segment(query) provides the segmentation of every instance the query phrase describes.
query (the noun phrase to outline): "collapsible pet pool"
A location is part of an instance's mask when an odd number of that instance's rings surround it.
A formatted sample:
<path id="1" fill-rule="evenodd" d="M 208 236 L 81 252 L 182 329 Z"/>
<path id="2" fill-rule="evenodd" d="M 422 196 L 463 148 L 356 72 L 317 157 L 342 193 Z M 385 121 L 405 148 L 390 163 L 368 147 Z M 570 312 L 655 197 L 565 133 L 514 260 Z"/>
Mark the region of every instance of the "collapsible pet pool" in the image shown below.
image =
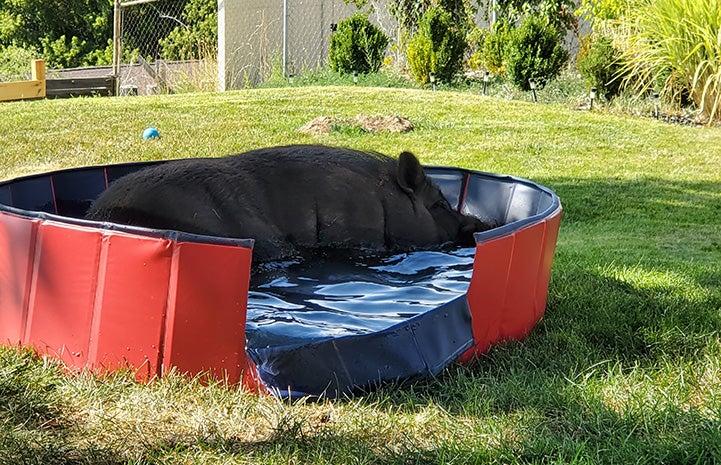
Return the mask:
<path id="1" fill-rule="evenodd" d="M 455 209 L 502 224 L 496 229 L 476 234 L 476 249 L 386 256 L 363 270 L 370 278 L 356 282 L 335 264 L 317 263 L 296 276 L 293 262 L 251 274 L 252 240 L 223 238 L 86 221 L 81 219 L 91 202 L 114 180 L 153 162 L 70 169 L 20 178 L 0 183 L 0 343 L 26 345 L 58 358 L 71 368 L 87 368 L 102 371 L 131 367 L 145 381 L 173 369 L 190 375 L 201 374 L 285 397 L 347 395 L 387 381 L 416 379 L 435 375 L 454 360 L 466 361 L 499 341 L 524 338 L 543 315 L 562 210 L 558 197 L 549 189 L 523 179 L 448 167 L 425 167 Z"/>

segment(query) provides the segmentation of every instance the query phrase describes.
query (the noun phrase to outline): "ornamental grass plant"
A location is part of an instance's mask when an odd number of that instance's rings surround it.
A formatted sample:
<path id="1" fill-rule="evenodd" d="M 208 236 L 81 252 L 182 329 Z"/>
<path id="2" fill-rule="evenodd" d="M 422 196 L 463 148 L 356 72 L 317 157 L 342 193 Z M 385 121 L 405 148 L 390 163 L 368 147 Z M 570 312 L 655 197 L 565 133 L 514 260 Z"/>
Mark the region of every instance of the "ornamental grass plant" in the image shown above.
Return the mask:
<path id="1" fill-rule="evenodd" d="M 721 117 L 721 0 L 655 0 L 646 2 L 638 2 L 635 8 L 629 8 L 625 17 L 617 22 L 615 30 L 624 43 L 622 60 L 624 64 L 625 84 L 637 92 L 659 92 L 663 98 L 680 106 L 689 101 L 693 102 L 709 125 Z"/>

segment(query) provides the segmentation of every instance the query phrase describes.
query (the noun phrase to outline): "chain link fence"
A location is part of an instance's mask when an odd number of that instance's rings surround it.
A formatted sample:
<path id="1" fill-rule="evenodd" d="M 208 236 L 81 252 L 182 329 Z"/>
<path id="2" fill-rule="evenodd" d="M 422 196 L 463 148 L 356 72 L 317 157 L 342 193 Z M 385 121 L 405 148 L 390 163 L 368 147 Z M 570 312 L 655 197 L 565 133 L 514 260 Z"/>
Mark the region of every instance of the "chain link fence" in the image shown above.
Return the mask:
<path id="1" fill-rule="evenodd" d="M 219 2 L 219 74 L 221 89 L 230 89 L 251 86 L 264 81 L 273 76 L 289 77 L 307 71 L 327 67 L 330 37 L 334 26 L 341 20 L 354 14 L 357 10 L 353 3 L 342 0 L 238 0 Z M 387 0 L 368 0 L 364 11 L 369 12 L 369 19 L 378 26 L 389 37 L 391 45 L 389 49 L 393 62 L 402 67 L 405 53 L 399 45 L 401 41 L 397 19 L 390 14 Z M 485 11 L 490 0 L 481 8 Z"/>
<path id="2" fill-rule="evenodd" d="M 282 50 L 284 58 L 283 72 L 286 76 L 298 74 L 307 69 L 319 69 L 327 64 L 329 38 L 333 27 L 343 15 L 348 14 L 348 9 L 343 1 L 313 2 L 298 0 L 286 0 L 283 15 L 283 21 L 285 25 L 284 35 L 285 39 Z"/>
<path id="3" fill-rule="evenodd" d="M 188 0 L 116 0 L 116 16 L 120 16 L 119 40 L 120 48 L 116 53 L 122 62 L 116 64 L 121 94 L 128 93 L 146 94 L 158 92 L 181 91 L 185 87 L 195 90 L 222 90 L 254 86 L 274 76 L 288 77 L 327 66 L 330 36 L 336 23 L 356 12 L 357 8 L 343 0 L 222 0 L 215 4 L 214 19 L 217 29 L 217 49 L 213 48 L 212 54 L 201 52 L 185 61 L 170 61 L 168 55 L 172 45 L 170 38 L 175 32 L 188 28 L 184 12 Z M 388 12 L 388 0 L 369 0 L 367 8 L 371 21 L 379 26 L 395 45 L 399 41 L 397 20 Z M 398 46 L 390 48 L 395 60 L 403 57 Z"/>
<path id="4" fill-rule="evenodd" d="M 207 41 L 197 44 L 197 47 L 183 47 L 181 61 L 178 41 L 182 41 L 190 27 L 186 22 L 185 9 L 188 0 L 138 0 L 121 2 L 116 0 L 115 4 L 114 71 L 118 78 L 119 94 L 124 95 L 143 95 L 159 93 L 208 90 L 217 90 L 217 54 L 214 37 L 212 47 L 207 47 Z"/>
<path id="5" fill-rule="evenodd" d="M 356 11 L 356 7 L 341 0 L 245 0 L 220 2 L 219 13 L 219 60 L 221 88 L 236 88 L 257 84 L 275 74 L 287 77 L 298 74 L 305 70 L 313 70 L 327 66 L 329 40 L 333 26 Z M 372 0 L 371 20 L 380 26 L 392 39 L 396 33 L 396 22 L 387 12 L 384 0 Z"/>
<path id="6" fill-rule="evenodd" d="M 344 0 L 319 1 L 299 0 L 285 0 L 284 19 L 287 26 L 285 32 L 287 39 L 283 48 L 286 55 L 285 65 L 283 69 L 286 75 L 297 74 L 307 69 L 317 69 L 327 66 L 330 36 L 339 21 L 357 12 L 356 7 L 349 5 Z M 368 8 L 369 18 L 380 27 L 392 42 L 397 32 L 397 21 L 389 14 L 386 6 L 388 2 L 381 0 L 370 0 Z"/>
<path id="7" fill-rule="evenodd" d="M 354 5 L 343 0 L 223 0 L 207 3 L 208 27 L 202 30 L 207 37 L 212 23 L 212 46 L 198 47 L 190 54 L 187 49 L 180 61 L 177 55 L 177 42 L 195 27 L 186 16 L 186 5 L 190 0 L 115 0 L 116 32 L 116 46 L 114 72 L 119 78 L 119 93 L 147 94 L 161 92 L 222 90 L 254 86 L 274 76 L 290 77 L 308 70 L 315 70 L 327 66 L 329 41 L 334 25 L 358 11 Z M 388 0 L 369 0 L 366 7 L 372 21 L 381 28 L 391 41 L 390 51 L 394 60 L 402 61 L 398 23 L 388 10 Z M 480 1 L 476 22 L 481 25 L 491 17 L 493 0 Z"/>

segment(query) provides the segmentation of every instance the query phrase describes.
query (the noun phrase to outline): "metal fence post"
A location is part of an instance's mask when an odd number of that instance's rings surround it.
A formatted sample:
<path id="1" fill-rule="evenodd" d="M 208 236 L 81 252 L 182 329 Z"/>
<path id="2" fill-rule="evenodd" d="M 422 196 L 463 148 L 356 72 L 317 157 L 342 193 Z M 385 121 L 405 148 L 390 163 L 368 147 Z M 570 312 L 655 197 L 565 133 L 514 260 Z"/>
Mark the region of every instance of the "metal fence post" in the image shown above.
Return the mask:
<path id="1" fill-rule="evenodd" d="M 121 34 L 122 12 L 120 0 L 115 0 L 114 3 L 113 30 L 113 75 L 115 78 L 115 85 L 114 94 L 119 96 L 121 65 L 121 55 L 122 51 L 121 44 Z"/>
<path id="2" fill-rule="evenodd" d="M 283 0 L 283 7 L 282 30 L 282 74 L 284 78 L 287 78 L 287 70 L 288 48 L 287 40 L 288 34 L 288 0 Z"/>

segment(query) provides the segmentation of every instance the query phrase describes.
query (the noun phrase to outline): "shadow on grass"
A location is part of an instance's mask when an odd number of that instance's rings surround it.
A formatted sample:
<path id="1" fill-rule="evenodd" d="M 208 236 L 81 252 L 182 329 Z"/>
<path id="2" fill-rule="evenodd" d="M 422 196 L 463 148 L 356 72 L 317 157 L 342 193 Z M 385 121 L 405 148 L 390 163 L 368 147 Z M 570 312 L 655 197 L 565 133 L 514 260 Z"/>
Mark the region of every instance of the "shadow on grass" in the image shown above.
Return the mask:
<path id="1" fill-rule="evenodd" d="M 64 374 L 58 362 L 44 362 L 29 349 L 0 348 L 0 464 L 16 465 L 27 464 L 49 465 L 58 464 L 118 464 L 116 452 L 92 444 L 79 448 L 71 441 L 69 437 L 75 425 L 68 399 L 58 388 L 63 382 Z"/>
<path id="2" fill-rule="evenodd" d="M 603 406 L 589 409 L 579 418 L 575 412 L 548 413 L 508 434 L 508 441 L 490 448 L 485 445 L 480 436 L 460 438 L 456 441 L 439 442 L 439 447 L 409 452 L 401 463 L 451 463 L 562 464 L 638 463 L 651 465 L 662 463 L 687 464 L 717 463 L 721 455 L 721 435 L 718 421 L 709 420 L 694 412 L 676 412 L 660 415 L 656 418 L 643 418 L 616 413 Z"/>
<path id="3" fill-rule="evenodd" d="M 710 344 L 715 343 L 721 330 L 721 239 L 717 229 L 721 222 L 721 182 L 674 182 L 656 179 L 621 180 L 615 179 L 589 179 L 585 180 L 549 179 L 541 181 L 556 191 L 564 205 L 564 218 L 555 261 L 548 305 L 547 325 L 554 325 L 553 333 L 563 334 L 586 347 L 584 358 L 591 360 L 616 359 L 626 362 L 643 361 L 654 364 L 662 357 L 680 357 L 692 360 Z"/>
<path id="4" fill-rule="evenodd" d="M 182 457 L 185 463 L 203 463 L 203 457 L 222 457 L 224 462 L 259 463 L 339 463 L 396 464 L 493 463 L 520 464 L 545 463 L 582 464 L 599 463 L 716 463 L 721 457 L 721 425 L 718 420 L 711 420 L 695 411 L 673 410 L 624 413 L 616 411 L 597 399 L 572 394 L 559 383 L 555 386 L 564 396 L 564 409 L 543 409 L 536 405 L 527 406 L 514 424 L 506 425 L 507 432 L 497 433 L 500 440 L 490 441 L 483 423 L 494 423 L 492 417 L 479 421 L 476 430 L 459 423 L 457 428 L 450 425 L 446 431 L 430 430 L 421 438 L 395 433 L 392 443 L 386 439 L 388 432 L 372 428 L 364 429 L 361 425 L 353 431 L 338 431 L 333 424 L 314 432 L 302 432 L 303 426 L 280 428 L 266 440 L 250 441 L 219 436 L 202 438 L 196 441 L 160 442 L 149 444 L 142 454 L 144 463 L 174 463 Z"/>
<path id="5" fill-rule="evenodd" d="M 666 224 L 661 228 L 671 230 L 689 223 L 718 223 L 721 216 L 721 183 L 712 181 L 685 182 L 654 178 L 642 178 L 631 180 L 616 178 L 592 178 L 580 179 L 558 178 L 549 178 L 533 180 L 554 190 L 560 197 L 564 206 L 563 224 L 568 225 L 600 221 L 621 221 L 629 227 L 628 233 L 633 234 L 633 224 L 637 221 L 659 221 Z"/>

